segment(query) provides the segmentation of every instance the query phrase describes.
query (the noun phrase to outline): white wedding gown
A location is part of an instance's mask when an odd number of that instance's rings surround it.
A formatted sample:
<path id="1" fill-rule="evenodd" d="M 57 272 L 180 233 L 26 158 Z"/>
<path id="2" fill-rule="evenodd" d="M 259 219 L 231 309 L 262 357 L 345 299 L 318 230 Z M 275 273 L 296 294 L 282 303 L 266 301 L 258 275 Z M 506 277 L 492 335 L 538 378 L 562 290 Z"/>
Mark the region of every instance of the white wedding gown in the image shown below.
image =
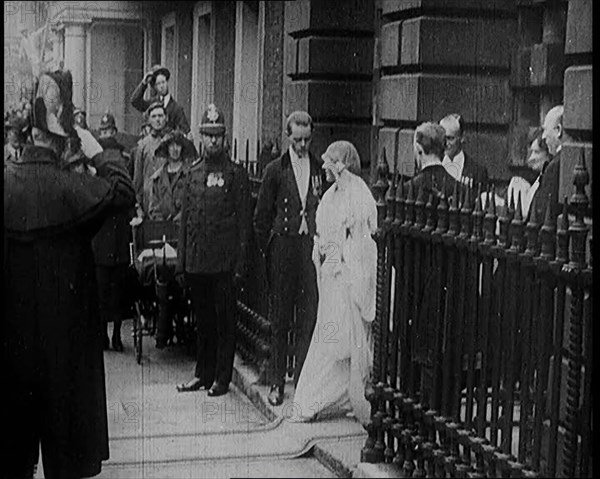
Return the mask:
<path id="1" fill-rule="evenodd" d="M 304 421 L 352 411 L 357 419 L 365 425 L 369 420 L 370 405 L 363 396 L 372 365 L 371 324 L 375 316 L 375 299 L 377 256 L 377 248 L 372 236 L 377 227 L 377 213 L 375 201 L 364 180 L 350 173 L 346 177 L 343 186 L 335 184 L 325 193 L 316 213 L 317 234 L 313 258 L 317 272 L 319 302 L 316 324 L 305 362 L 299 378 L 294 400 L 298 420 Z"/>

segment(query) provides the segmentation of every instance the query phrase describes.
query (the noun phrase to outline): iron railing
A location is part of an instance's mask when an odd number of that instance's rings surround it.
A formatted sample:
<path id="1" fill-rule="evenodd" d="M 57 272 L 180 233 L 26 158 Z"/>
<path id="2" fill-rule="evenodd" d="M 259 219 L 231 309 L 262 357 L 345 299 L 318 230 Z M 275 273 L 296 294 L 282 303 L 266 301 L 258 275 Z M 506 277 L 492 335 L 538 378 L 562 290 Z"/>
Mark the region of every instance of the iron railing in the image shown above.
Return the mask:
<path id="1" fill-rule="evenodd" d="M 523 219 L 520 197 L 497 207 L 493 187 L 483 194 L 487 201 L 484 209 L 481 190 L 455 190 L 451 197 L 425 198 L 422 191 L 407 191 L 397 177 L 390 179 L 385 156 L 378 165 L 378 179 L 373 188 L 379 215 L 379 228 L 375 236 L 378 246 L 377 310 L 374 325 L 374 370 L 366 395 L 372 406 L 371 421 L 366 427 L 368 436 L 360 457 L 363 462 L 385 462 L 397 466 L 398 477 L 592 477 L 592 407 L 591 396 L 592 358 L 592 266 L 590 229 L 584 220 L 589 203 L 584 190 L 590 179 L 582 157 L 574 173 L 575 193 L 557 221 L 548 210 L 544 218 L 537 218 L 532 208 L 530 217 Z"/>

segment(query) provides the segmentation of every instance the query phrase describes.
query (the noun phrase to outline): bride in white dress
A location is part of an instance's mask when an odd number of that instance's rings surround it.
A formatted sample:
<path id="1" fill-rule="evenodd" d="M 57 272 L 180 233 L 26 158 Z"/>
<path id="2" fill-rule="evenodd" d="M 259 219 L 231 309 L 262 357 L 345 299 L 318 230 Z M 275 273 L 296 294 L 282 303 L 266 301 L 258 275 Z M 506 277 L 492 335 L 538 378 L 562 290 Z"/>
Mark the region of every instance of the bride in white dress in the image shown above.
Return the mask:
<path id="1" fill-rule="evenodd" d="M 305 362 L 299 378 L 294 400 L 298 420 L 303 421 L 352 412 L 362 424 L 369 422 L 370 406 L 364 396 L 365 388 L 372 366 L 371 324 L 375 316 L 375 303 L 377 248 L 372 236 L 377 227 L 376 203 L 367 185 L 360 177 L 360 160 L 355 147 L 347 141 L 338 141 L 331 144 L 322 156 L 328 180 L 335 182 L 324 195 L 316 213 L 317 232 L 313 255 L 318 280 L 319 302 L 316 324 Z"/>

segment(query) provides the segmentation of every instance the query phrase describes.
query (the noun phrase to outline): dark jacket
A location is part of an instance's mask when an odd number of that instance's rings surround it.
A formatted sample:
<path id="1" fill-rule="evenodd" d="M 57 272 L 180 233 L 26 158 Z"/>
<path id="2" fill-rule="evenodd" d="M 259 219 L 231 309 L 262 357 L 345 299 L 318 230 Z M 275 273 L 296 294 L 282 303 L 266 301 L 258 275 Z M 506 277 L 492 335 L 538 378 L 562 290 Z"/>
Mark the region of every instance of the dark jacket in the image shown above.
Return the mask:
<path id="1" fill-rule="evenodd" d="M 151 190 L 148 215 L 151 220 L 172 220 L 179 221 L 181 212 L 184 188 L 184 166 L 174 174 L 171 180 L 167 171 L 167 163 L 157 170 L 151 178 L 152 183 Z"/>
<path id="2" fill-rule="evenodd" d="M 107 217 L 99 231 L 93 239 L 92 244 L 96 265 L 109 266 L 124 265 L 130 263 L 129 250 L 129 243 L 131 239 L 131 228 L 129 224 L 135 213 L 133 208 L 129 210 L 117 211 Z M 124 156 L 122 146 L 118 144 L 114 138 L 108 138 L 99 140 L 100 145 L 104 148 L 103 154 L 106 160 L 120 164 L 129 171 L 131 164 L 130 160 Z"/>
<path id="3" fill-rule="evenodd" d="M 178 247 L 178 264 L 177 271 L 195 274 L 211 274 L 223 272 L 244 273 L 250 224 L 248 207 L 249 203 L 249 181 L 246 171 L 240 166 L 232 162 L 224 153 L 220 158 L 213 160 L 204 159 L 196 162 L 186 169 Z M 219 184 L 208 186 L 209 177 L 213 180 L 220 177 Z"/>
<path id="4" fill-rule="evenodd" d="M 155 152 L 162 142 L 165 136 L 171 131 L 168 127 L 158 132 L 153 132 L 139 141 L 133 153 L 133 182 L 136 194 L 137 203 L 141 206 L 144 213 L 147 213 L 151 186 L 150 177 L 165 163 L 166 159 L 156 156 Z"/>
<path id="5" fill-rule="evenodd" d="M 478 184 L 482 184 L 482 188 L 487 188 L 489 180 L 488 172 L 486 167 L 482 165 L 464 151 L 464 157 L 465 157 L 463 169 L 462 176 L 473 180 L 473 185 L 475 188 Z"/>
<path id="6" fill-rule="evenodd" d="M 178 129 L 187 134 L 191 130 L 183 108 L 176 102 L 172 95 L 166 107 L 167 119 L 167 124 L 173 130 Z M 154 88 L 146 85 L 141 81 L 132 94 L 131 99 L 131 104 L 140 112 L 144 113 L 152 103 L 160 100 Z M 150 102 L 144 99 L 144 95 L 146 88 L 151 88 L 151 98 Z"/>
<path id="7" fill-rule="evenodd" d="M 38 443 L 32 439 L 44 433 L 46 444 L 61 445 L 48 448 L 48 460 L 63 471 L 71 470 L 73 477 L 88 477 L 100 473 L 100 462 L 109 457 L 103 346 L 105 328 L 99 316 L 94 258 L 90 242 L 107 216 L 114 211 L 131 207 L 134 202 L 134 192 L 124 168 L 108 161 L 99 154 L 94 159 L 98 175 L 94 177 L 59 169 L 57 156 L 49 149 L 26 145 L 21 162 L 8 165 L 4 171 L 4 311 L 2 324 L 3 360 L 8 387 L 3 394 L 9 413 L 21 421 L 3 452 L 12 459 L 3 472 L 11 478 L 10 466 L 30 466 L 37 455 Z"/>
<path id="8" fill-rule="evenodd" d="M 254 229 L 258 244 L 263 253 L 266 254 L 270 242 L 274 235 L 298 236 L 301 223 L 302 205 L 289 152 L 287 150 L 281 157 L 269 163 L 266 168 L 263 177 L 254 214 Z M 305 214 L 308 227 L 308 234 L 311 239 L 316 233 L 316 225 L 315 216 L 319 200 L 324 191 L 325 179 L 324 173 L 321 167 L 322 163 L 311 152 L 310 157 L 310 182 L 306 202 L 306 209 Z"/>
<path id="9" fill-rule="evenodd" d="M 107 138 L 98 138 L 98 141 L 101 147 L 105 150 L 109 149 L 116 150 L 120 153 L 122 162 L 123 161 L 130 176 L 130 178 L 133 178 L 133 159 L 130 151 L 121 143 L 120 143 L 116 137 L 111 137 Z"/>
<path id="10" fill-rule="evenodd" d="M 423 188 L 423 193 L 424 203 L 428 202 L 430 193 L 433 193 L 434 207 L 437 207 L 438 200 L 443 189 L 447 199 L 453 194 L 456 181 L 441 164 L 430 165 L 424 168 L 411 179 L 405 182 L 404 187 L 405 196 L 408 192 L 409 185 L 413 184 L 414 198 L 416 201 L 420 189 Z"/>
<path id="11" fill-rule="evenodd" d="M 560 163 L 561 151 L 560 150 L 545 167 L 542 173 L 539 186 L 533 197 L 530 207 L 530 211 L 535 208 L 536 215 L 536 219 L 539 224 L 543 223 L 545 217 L 547 205 L 551 204 L 551 214 L 553 219 L 558 217 L 562 211 L 562 206 L 559 200 Z"/>

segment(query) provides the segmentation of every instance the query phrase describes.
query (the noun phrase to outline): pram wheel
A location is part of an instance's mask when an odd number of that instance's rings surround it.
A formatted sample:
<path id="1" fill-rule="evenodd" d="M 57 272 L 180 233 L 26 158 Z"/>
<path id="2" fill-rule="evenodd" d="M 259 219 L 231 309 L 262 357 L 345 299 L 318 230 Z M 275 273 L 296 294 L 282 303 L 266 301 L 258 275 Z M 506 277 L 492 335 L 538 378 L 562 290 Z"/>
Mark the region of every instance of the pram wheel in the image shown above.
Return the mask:
<path id="1" fill-rule="evenodd" d="M 135 312 L 133 320 L 133 337 L 136 362 L 141 365 L 142 352 L 143 336 L 143 326 L 142 321 L 143 317 L 138 303 L 136 300 L 135 307 Z"/>

